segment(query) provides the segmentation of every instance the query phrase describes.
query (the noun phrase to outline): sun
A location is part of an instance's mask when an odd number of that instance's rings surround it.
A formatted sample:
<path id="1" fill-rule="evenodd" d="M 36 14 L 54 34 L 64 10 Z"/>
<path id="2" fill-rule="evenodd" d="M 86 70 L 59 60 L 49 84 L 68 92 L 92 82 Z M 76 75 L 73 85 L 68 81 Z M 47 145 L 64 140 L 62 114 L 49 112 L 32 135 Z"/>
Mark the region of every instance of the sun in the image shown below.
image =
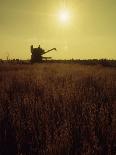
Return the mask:
<path id="1" fill-rule="evenodd" d="M 59 20 L 63 23 L 67 23 L 68 22 L 70 18 L 70 14 L 68 10 L 61 10 L 59 13 Z"/>

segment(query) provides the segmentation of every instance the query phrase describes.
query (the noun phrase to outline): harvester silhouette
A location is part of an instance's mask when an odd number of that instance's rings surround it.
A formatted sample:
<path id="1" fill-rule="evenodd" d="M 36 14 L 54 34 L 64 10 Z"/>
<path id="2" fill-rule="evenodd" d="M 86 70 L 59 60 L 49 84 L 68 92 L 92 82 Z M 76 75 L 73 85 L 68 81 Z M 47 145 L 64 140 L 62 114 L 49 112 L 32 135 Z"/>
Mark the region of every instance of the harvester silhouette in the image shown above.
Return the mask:
<path id="1" fill-rule="evenodd" d="M 34 48 L 32 44 L 31 46 L 31 55 L 32 53 L 31 58 L 31 63 L 39 63 L 43 61 L 43 60 L 47 60 L 52 58 L 50 57 L 43 57 L 43 55 L 53 50 L 56 50 L 56 48 L 52 48 L 52 49 L 46 51 L 40 47 L 40 44 L 38 48 Z"/>

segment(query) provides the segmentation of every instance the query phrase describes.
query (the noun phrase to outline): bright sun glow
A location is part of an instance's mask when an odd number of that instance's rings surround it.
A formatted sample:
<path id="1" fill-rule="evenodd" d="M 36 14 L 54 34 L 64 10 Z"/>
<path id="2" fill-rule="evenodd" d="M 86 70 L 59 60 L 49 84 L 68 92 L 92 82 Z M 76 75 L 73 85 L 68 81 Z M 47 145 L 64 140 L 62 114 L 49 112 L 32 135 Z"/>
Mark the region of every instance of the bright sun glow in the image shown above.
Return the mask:
<path id="1" fill-rule="evenodd" d="M 59 17 L 60 21 L 64 23 L 68 22 L 70 17 L 70 15 L 68 11 L 66 10 L 62 10 L 61 12 L 60 10 Z"/>

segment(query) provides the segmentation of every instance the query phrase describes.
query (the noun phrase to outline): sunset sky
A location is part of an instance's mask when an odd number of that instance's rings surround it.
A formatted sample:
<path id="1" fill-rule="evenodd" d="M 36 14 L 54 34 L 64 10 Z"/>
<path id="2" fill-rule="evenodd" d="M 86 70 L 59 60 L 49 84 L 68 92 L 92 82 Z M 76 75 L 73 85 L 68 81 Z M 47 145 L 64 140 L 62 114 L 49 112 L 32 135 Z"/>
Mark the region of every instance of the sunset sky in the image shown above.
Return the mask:
<path id="1" fill-rule="evenodd" d="M 57 51 L 53 51 L 45 55 L 47 56 L 51 56 L 55 59 L 70 59 L 72 58 L 77 59 L 100 58 L 116 59 L 116 0 L 0 0 L 0 59 L 5 59 L 9 55 L 10 59 L 16 58 L 25 59 L 29 59 L 31 54 L 30 51 L 30 46 L 33 44 L 35 47 L 39 45 L 46 50 L 52 48 L 57 48 Z"/>

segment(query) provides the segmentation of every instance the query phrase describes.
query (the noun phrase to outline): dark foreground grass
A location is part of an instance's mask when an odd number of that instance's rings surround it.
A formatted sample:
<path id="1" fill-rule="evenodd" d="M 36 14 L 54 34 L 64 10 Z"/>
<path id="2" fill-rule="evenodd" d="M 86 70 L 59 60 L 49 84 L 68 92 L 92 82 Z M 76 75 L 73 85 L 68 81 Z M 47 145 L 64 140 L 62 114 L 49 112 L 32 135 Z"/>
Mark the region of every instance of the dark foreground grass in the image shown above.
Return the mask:
<path id="1" fill-rule="evenodd" d="M 97 66 L 84 66 L 76 64 L 39 64 L 37 65 L 1 65 L 0 68 L 0 155 L 111 155 L 115 154 L 115 149 L 116 135 L 115 131 L 116 127 L 116 113 L 115 115 L 116 107 L 116 68 Z"/>

